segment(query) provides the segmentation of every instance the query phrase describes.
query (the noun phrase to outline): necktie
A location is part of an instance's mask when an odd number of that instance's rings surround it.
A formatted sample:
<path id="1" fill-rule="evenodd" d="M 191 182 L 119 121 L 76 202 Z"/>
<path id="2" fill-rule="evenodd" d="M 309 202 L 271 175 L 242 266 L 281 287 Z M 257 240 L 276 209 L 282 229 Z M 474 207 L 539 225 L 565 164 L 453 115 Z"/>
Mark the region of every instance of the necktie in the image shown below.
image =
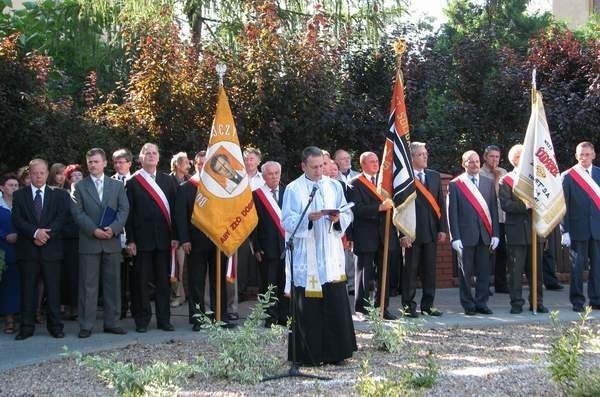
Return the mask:
<path id="1" fill-rule="evenodd" d="M 103 195 L 103 187 L 102 180 L 100 179 L 96 179 L 95 184 L 96 182 L 96 187 L 100 201 L 102 201 Z"/>
<path id="2" fill-rule="evenodd" d="M 41 220 L 41 216 L 43 207 L 41 192 L 42 193 L 40 189 L 37 189 L 35 197 L 33 202 L 36 215 L 38 222 Z"/>
<path id="3" fill-rule="evenodd" d="M 376 185 L 376 180 L 374 176 L 372 176 L 371 179 L 372 184 L 375 185 Z"/>
<path id="4" fill-rule="evenodd" d="M 478 187 L 477 180 L 478 179 L 474 176 L 472 176 L 471 179 L 473 183 L 476 187 Z"/>
<path id="5" fill-rule="evenodd" d="M 123 184 L 125 181 L 125 176 L 123 175 L 119 175 L 119 179 Z"/>
<path id="6" fill-rule="evenodd" d="M 277 189 L 273 189 L 271 190 L 273 198 L 277 204 L 278 202 L 277 193 Z"/>
<path id="7" fill-rule="evenodd" d="M 424 184 L 425 182 L 425 176 L 423 172 L 421 170 L 418 174 L 418 179 L 419 177 L 420 182 Z"/>

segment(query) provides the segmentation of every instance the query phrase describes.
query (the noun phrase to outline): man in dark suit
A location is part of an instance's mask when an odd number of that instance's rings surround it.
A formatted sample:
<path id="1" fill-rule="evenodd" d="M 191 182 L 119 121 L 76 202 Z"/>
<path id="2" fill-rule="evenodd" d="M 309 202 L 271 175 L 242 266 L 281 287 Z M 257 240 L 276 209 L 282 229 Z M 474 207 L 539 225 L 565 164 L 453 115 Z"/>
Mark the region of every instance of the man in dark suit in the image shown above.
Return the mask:
<path id="1" fill-rule="evenodd" d="M 160 159 L 157 144 L 145 143 L 140 152 L 139 159 L 142 167 L 127 181 L 126 191 L 130 206 L 130 210 L 126 225 L 127 246 L 130 253 L 135 257 L 133 269 L 132 312 L 135 322 L 137 332 L 146 332 L 152 315 L 148 282 L 153 280 L 155 287 L 155 309 L 158 328 L 165 331 L 175 330 L 170 322 L 170 279 L 172 250 L 177 247 L 173 222 L 173 212 L 177 187 L 170 176 L 156 170 Z"/>
<path id="2" fill-rule="evenodd" d="M 480 166 L 479 155 L 473 151 L 466 151 L 462 157 L 462 164 L 465 172 L 451 181 L 448 190 L 448 217 L 450 233 L 452 241 L 452 247 L 457 253 L 459 267 L 460 289 L 460 300 L 466 315 L 485 314 L 493 314 L 487 305 L 489 297 L 489 270 L 490 252 L 496 249 L 499 243 L 498 230 L 499 230 L 497 210 L 498 206 L 494 181 L 479 174 Z M 476 292 L 474 298 L 471 291 L 470 281 L 473 275 L 476 277 Z"/>
<path id="3" fill-rule="evenodd" d="M 281 224 L 281 209 L 285 187 L 280 185 L 281 171 L 281 165 L 274 161 L 268 161 L 263 164 L 261 168 L 264 185 L 253 191 L 253 197 L 258 217 L 258 224 L 252 234 L 252 241 L 261 277 L 261 293 L 265 293 L 270 285 L 274 285 L 276 289 L 275 295 L 278 299 L 274 306 L 269 307 L 266 313 L 270 316 L 265 321 L 265 326 L 270 328 L 272 324 L 286 325 L 288 310 L 288 302 L 284 295 L 285 279 L 285 264 L 281 256 L 284 251 L 285 239 L 285 234 Z"/>
<path id="4" fill-rule="evenodd" d="M 500 179 L 499 194 L 500 205 L 505 214 L 505 235 L 507 248 L 509 271 L 509 290 L 511 307 L 510 314 L 522 314 L 522 307 L 525 301 L 522 296 L 522 273 L 526 272 L 529 283 L 530 294 L 532 290 L 531 259 L 531 222 L 532 210 L 512 192 L 518 175 L 513 171 Z M 547 313 L 548 309 L 543 305 L 542 286 L 542 272 L 540 267 L 544 242 L 538 239 L 538 248 L 537 297 L 537 313 Z M 509 161 L 516 168 L 519 163 L 523 146 L 519 144 L 512 147 L 508 154 Z"/>
<path id="5" fill-rule="evenodd" d="M 121 289 L 120 284 L 121 245 L 119 235 L 123 230 L 129 211 L 129 203 L 122 183 L 103 174 L 107 163 L 106 155 L 103 149 L 93 148 L 86 153 L 86 161 L 90 175 L 76 184 L 72 194 L 71 212 L 79 228 L 79 299 L 78 303 L 80 331 L 79 338 L 89 338 L 96 320 L 99 281 L 102 280 L 104 323 L 104 332 L 116 334 L 126 334 L 125 330 L 119 326 Z"/>
<path id="6" fill-rule="evenodd" d="M 594 166 L 595 152 L 593 144 L 589 142 L 582 142 L 577 145 L 576 152 L 576 158 L 579 163 L 563 173 L 563 189 L 567 209 L 566 214 L 561 224 L 562 242 L 564 246 L 570 247 L 571 269 L 570 300 L 574 311 L 579 312 L 584 311 L 585 299 L 583 292 L 583 276 L 584 264 L 589 258 L 588 296 L 590 307 L 595 310 L 600 310 L 600 167 Z"/>
<path id="7" fill-rule="evenodd" d="M 440 176 L 438 172 L 427 168 L 428 153 L 425 144 L 420 142 L 412 142 L 410 146 L 411 158 L 417 186 L 417 197 L 415 202 L 416 220 L 416 236 L 415 241 L 411 242 L 409 237 L 404 236 L 400 239 L 400 243 L 405 249 L 405 261 L 402 276 L 402 303 L 406 316 L 414 318 L 418 316 L 414 299 L 416 292 L 416 277 L 418 273 L 421 280 L 423 291 L 420 307 L 422 313 L 439 317 L 442 313 L 433 307 L 435 292 L 435 263 L 438 243 L 446 240 L 447 223 L 445 213 L 442 209 L 445 208 Z"/>
<path id="8" fill-rule="evenodd" d="M 60 320 L 60 263 L 63 257 L 61 233 L 67 212 L 67 192 L 61 189 L 51 187 L 46 184 L 48 176 L 48 166 L 46 161 L 41 159 L 34 159 L 29 164 L 31 185 L 15 192 L 13 201 L 12 220 L 19 236 L 16 245 L 16 255 L 21 281 L 21 322 L 19 332 L 16 336 L 15 340 L 23 340 L 33 335 L 35 327 L 34 319 L 36 300 L 36 285 L 40 272 L 46 289 L 48 315 L 47 322 L 47 328 L 51 336 L 58 338 L 64 338 L 63 325 Z"/>
<path id="9" fill-rule="evenodd" d="M 202 323 L 197 315 L 201 313 L 206 313 L 204 300 L 207 271 L 209 276 L 210 303 L 212 312 L 216 312 L 216 246 L 206 235 L 191 222 L 195 201 L 198 191 L 199 177 L 204 161 L 197 161 L 205 157 L 205 152 L 202 156 L 196 155 L 196 174 L 179 186 L 176 196 L 175 215 L 175 221 L 179 242 L 187 257 L 188 269 L 187 273 L 189 293 L 188 297 L 189 309 L 189 321 L 193 326 L 193 331 L 200 331 Z M 227 302 L 226 269 L 227 258 L 223 254 L 221 262 L 221 313 L 226 313 Z"/>
<path id="10" fill-rule="evenodd" d="M 353 229 L 354 252 L 357 256 L 357 266 L 355 274 L 355 311 L 366 314 L 366 306 L 369 296 L 370 283 L 378 278 L 375 297 L 375 304 L 379 307 L 381 300 L 381 276 L 383 268 L 383 247 L 385 231 L 385 211 L 393 208 L 393 202 L 389 199 L 384 199 L 377 193 L 376 182 L 377 173 L 379 169 L 379 161 L 376 154 L 372 152 L 363 152 L 360 157 L 362 173 L 350 182 L 348 196 L 355 205 L 352 209 L 354 214 Z M 388 265 L 394 262 L 394 257 L 400 250 L 398 232 L 394 226 L 390 224 Z M 390 273 L 388 270 L 386 279 L 384 319 L 393 320 L 397 317 L 388 311 Z M 377 277 L 375 277 L 375 269 L 377 269 Z"/>

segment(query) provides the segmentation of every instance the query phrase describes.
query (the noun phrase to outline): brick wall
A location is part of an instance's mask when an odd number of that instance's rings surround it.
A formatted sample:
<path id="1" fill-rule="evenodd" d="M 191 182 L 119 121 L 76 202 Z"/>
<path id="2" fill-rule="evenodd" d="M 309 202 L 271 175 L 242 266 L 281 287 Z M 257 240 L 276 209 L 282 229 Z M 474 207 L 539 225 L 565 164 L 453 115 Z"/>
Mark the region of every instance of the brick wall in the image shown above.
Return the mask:
<path id="1" fill-rule="evenodd" d="M 454 276 L 456 276 L 453 253 L 449 239 L 448 237 L 445 242 L 438 244 L 436 268 L 436 288 L 449 288 L 458 286 L 458 279 Z M 441 174 L 443 192 L 446 196 L 449 181 L 454 177 L 448 174 Z M 443 208 L 444 212 L 445 208 Z"/>

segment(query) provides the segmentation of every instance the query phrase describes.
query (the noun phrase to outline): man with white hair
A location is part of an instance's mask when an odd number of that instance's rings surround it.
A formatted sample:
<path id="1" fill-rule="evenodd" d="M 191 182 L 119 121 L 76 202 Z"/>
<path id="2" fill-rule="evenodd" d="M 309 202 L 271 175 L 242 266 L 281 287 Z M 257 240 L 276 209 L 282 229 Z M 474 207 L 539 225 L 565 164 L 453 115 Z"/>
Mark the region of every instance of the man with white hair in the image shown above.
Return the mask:
<path id="1" fill-rule="evenodd" d="M 270 285 L 276 286 L 275 295 L 278 299 L 274 305 L 266 309 L 269 316 L 265 321 L 265 326 L 269 327 L 273 324 L 285 325 L 287 321 L 288 303 L 284 295 L 285 277 L 284 261 L 281 257 L 284 251 L 285 239 L 285 233 L 281 225 L 281 209 L 285 188 L 280 182 L 281 176 L 281 165 L 274 161 L 266 161 L 261 168 L 262 174 L 265 184 L 259 188 L 253 191 L 253 197 L 258 217 L 258 224 L 252 234 L 252 242 L 261 278 L 260 293 L 265 293 Z"/>
<path id="2" fill-rule="evenodd" d="M 509 289 L 511 309 L 510 314 L 520 314 L 525 301 L 522 297 L 522 273 L 526 273 L 531 294 L 533 281 L 531 277 L 531 220 L 532 210 L 513 193 L 513 188 L 518 178 L 518 174 L 514 170 L 500 179 L 499 192 L 499 199 L 501 207 L 505 214 L 505 226 L 509 271 Z M 547 313 L 548 309 L 542 304 L 542 276 L 541 265 L 543 241 L 538 240 L 538 258 L 537 287 L 537 306 L 536 311 L 540 313 Z M 517 169 L 519 163 L 523 145 L 519 144 L 513 146 L 508 153 L 509 162 Z M 530 303 L 533 297 L 530 296 Z"/>

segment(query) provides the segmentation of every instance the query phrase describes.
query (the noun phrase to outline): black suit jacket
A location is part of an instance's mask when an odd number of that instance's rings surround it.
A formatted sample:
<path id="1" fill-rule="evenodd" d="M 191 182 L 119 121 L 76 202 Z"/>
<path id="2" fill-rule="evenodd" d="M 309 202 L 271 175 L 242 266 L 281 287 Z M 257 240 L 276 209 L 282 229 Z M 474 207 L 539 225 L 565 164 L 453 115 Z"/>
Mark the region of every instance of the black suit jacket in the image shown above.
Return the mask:
<path id="1" fill-rule="evenodd" d="M 514 194 L 511 186 L 506 183 L 502 178 L 499 183 L 499 199 L 502 210 L 506 213 L 505 228 L 506 243 L 509 245 L 531 245 L 531 209 L 527 209 L 524 203 Z"/>
<path id="2" fill-rule="evenodd" d="M 354 216 L 352 231 L 352 236 L 354 244 L 354 253 L 360 253 L 377 252 L 383 244 L 385 232 L 385 212 L 377 211 L 381 202 L 361 180 L 357 177 L 349 183 L 348 198 L 356 204 L 352 209 Z M 398 232 L 394 225 L 390 225 L 389 249 L 393 251 L 400 249 Z"/>
<path id="3" fill-rule="evenodd" d="M 417 189 L 417 196 L 415 201 L 416 223 L 416 234 L 415 243 L 419 244 L 433 242 L 437 242 L 437 234 L 440 232 L 447 232 L 446 208 L 444 196 L 442 192 L 442 188 L 440 175 L 436 170 L 425 169 L 425 185 L 427 189 L 436 200 L 441 210 L 441 219 L 437 217 L 433 209 L 423 194 Z"/>
<path id="4" fill-rule="evenodd" d="M 462 192 L 458 189 L 456 178 L 449 183 L 448 196 L 448 221 L 450 228 L 450 232 L 452 241 L 461 240 L 464 246 L 474 246 L 478 245 L 480 241 L 486 245 L 490 244 L 491 237 L 499 237 L 498 204 L 495 186 L 495 182 L 491 179 L 479 174 L 479 181 L 478 190 L 482 195 L 489 209 L 492 223 L 492 236 L 489 235 L 476 211 Z"/>
<path id="5" fill-rule="evenodd" d="M 197 190 L 197 186 L 188 180 L 180 185 L 176 194 L 175 209 L 174 214 L 178 237 L 180 244 L 191 242 L 193 252 L 212 251 L 215 249 L 215 245 L 203 232 L 193 225 L 191 221 Z"/>
<path id="6" fill-rule="evenodd" d="M 134 176 L 127 180 L 125 188 L 130 207 L 129 213 L 126 224 L 126 233 L 127 243 L 135 243 L 137 250 L 142 251 L 165 250 L 170 250 L 171 240 L 176 238 L 173 225 L 173 231 L 169 226 L 164 217 L 158 205 L 138 181 Z M 171 224 L 174 225 L 174 218 L 175 198 L 177 187 L 172 178 L 168 175 L 158 171 L 156 177 L 156 182 L 164 193 L 168 201 L 171 213 Z"/>
<path id="7" fill-rule="evenodd" d="M 276 259 L 280 257 L 284 249 L 285 241 L 273 219 L 269 214 L 268 210 L 258 196 L 255 189 L 252 193 L 258 217 L 258 223 L 252 234 L 252 241 L 255 252 L 264 252 L 263 258 L 267 259 Z M 285 188 L 284 186 L 279 186 L 278 203 L 280 208 L 282 207 Z"/>
<path id="8" fill-rule="evenodd" d="M 20 189 L 14 193 L 12 216 L 12 220 L 19 236 L 16 246 L 17 260 L 46 260 L 50 261 L 59 260 L 63 258 L 62 239 L 62 231 L 67 214 L 67 207 L 68 193 L 62 189 L 46 185 L 43 202 L 42 214 L 39 223 L 36 217 L 33 202 L 32 186 Z M 50 238 L 44 246 L 39 247 L 35 245 L 33 236 L 36 230 L 41 228 L 51 229 Z"/>

